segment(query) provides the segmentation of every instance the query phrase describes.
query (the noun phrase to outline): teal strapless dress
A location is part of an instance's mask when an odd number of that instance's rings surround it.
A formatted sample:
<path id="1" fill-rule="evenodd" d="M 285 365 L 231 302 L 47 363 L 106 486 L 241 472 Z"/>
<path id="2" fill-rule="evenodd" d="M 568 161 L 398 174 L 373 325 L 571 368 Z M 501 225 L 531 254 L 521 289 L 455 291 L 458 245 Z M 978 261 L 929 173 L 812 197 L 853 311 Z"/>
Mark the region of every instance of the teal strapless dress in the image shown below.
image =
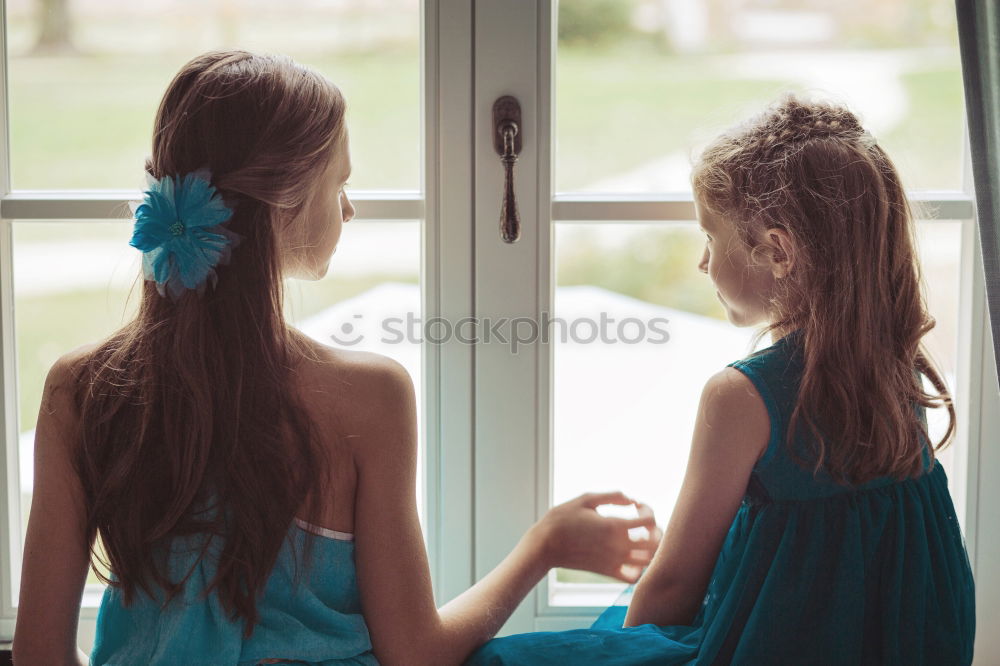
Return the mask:
<path id="1" fill-rule="evenodd" d="M 202 560 L 195 567 L 182 594 L 161 611 L 159 602 L 141 593 L 130 607 L 125 607 L 120 589 L 107 587 L 98 614 L 95 643 L 89 659 L 92 666 L 148 666 L 161 665 L 206 666 L 251 666 L 268 659 L 287 659 L 295 663 L 328 666 L 377 666 L 365 620 L 362 616 L 354 562 L 354 546 L 351 535 L 327 531 L 297 521 L 292 526 L 258 603 L 259 621 L 249 639 L 243 639 L 244 622 L 230 620 L 214 593 L 203 598 L 201 593 L 216 573 L 210 557 Z M 172 579 L 179 581 L 196 560 L 200 538 L 174 539 L 168 564 Z M 316 533 L 311 564 L 306 572 L 299 566 L 299 581 L 295 581 L 296 561 L 301 565 L 301 555 L 308 535 L 306 529 Z"/>
<path id="2" fill-rule="evenodd" d="M 691 625 L 623 627 L 626 606 L 610 606 L 589 629 L 514 635 L 491 640 L 467 660 L 469 665 L 556 664 L 619 666 L 690 664 L 707 665 L 736 664 L 758 666 L 811 665 L 949 666 L 971 664 L 975 629 L 974 580 L 942 466 L 924 451 L 925 475 L 900 482 L 885 477 L 854 488 L 837 487 L 826 474 L 815 477 L 790 459 L 780 438 L 790 418 L 801 372 L 800 330 L 767 348 L 729 365 L 742 371 L 755 385 L 766 404 L 773 428 L 767 450 L 754 468 L 746 492 L 718 556 L 701 607 Z M 925 408 L 918 406 L 918 414 L 926 426 Z"/>

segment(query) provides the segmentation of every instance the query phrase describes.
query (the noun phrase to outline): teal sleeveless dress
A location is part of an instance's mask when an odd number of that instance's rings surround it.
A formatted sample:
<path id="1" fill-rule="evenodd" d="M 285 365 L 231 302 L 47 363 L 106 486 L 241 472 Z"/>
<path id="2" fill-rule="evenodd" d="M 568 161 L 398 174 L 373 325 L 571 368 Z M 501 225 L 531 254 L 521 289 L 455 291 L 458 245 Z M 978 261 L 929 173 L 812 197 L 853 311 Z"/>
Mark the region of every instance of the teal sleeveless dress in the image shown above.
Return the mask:
<path id="1" fill-rule="evenodd" d="M 838 487 L 824 472 L 815 478 L 791 459 L 781 438 L 791 415 L 802 370 L 801 331 L 796 331 L 767 348 L 730 364 L 750 378 L 766 404 L 772 427 L 768 447 L 752 471 L 748 487 L 721 548 L 700 609 L 690 626 L 644 626 L 623 628 L 626 606 L 610 606 L 589 629 L 523 634 L 494 639 L 473 654 L 466 663 L 477 666 L 505 664 L 622 666 L 689 664 L 921 666 L 968 665 L 972 661 L 975 626 L 974 581 L 943 468 L 925 448 L 923 476 L 898 482 L 887 476 L 853 488 Z M 918 406 L 919 417 L 926 426 L 925 408 Z M 795 441 L 800 453 L 804 438 L 801 434 Z"/>
<path id="2" fill-rule="evenodd" d="M 201 666 L 251 666 L 270 659 L 283 659 L 298 664 L 330 666 L 377 666 L 365 621 L 362 616 L 354 562 L 354 544 L 350 534 L 329 531 L 295 519 L 258 602 L 259 621 L 249 639 L 243 639 L 244 622 L 230 620 L 214 593 L 205 597 L 201 594 L 216 573 L 210 556 L 195 564 L 204 537 L 174 538 L 167 565 L 172 580 L 179 580 L 194 566 L 183 593 L 162 610 L 160 601 L 140 593 L 129 608 L 124 606 L 121 590 L 110 586 L 105 591 L 98 614 L 95 643 L 89 659 L 92 666 L 149 666 L 168 665 Z M 314 539 L 309 570 L 302 566 L 301 554 L 309 537 Z"/>

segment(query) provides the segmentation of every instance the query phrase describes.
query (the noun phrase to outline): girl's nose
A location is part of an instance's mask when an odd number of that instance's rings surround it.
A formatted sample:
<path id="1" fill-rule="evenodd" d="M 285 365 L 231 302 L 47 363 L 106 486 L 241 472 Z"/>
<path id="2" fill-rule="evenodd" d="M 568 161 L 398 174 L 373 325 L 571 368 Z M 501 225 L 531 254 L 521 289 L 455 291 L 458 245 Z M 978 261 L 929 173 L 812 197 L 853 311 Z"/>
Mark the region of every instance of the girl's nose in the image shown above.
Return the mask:
<path id="1" fill-rule="evenodd" d="M 701 259 L 698 264 L 698 269 L 699 271 L 707 274 L 708 270 L 709 253 L 707 248 L 704 249 Z"/>
<path id="2" fill-rule="evenodd" d="M 350 199 L 345 197 L 345 205 L 343 209 L 343 219 L 345 223 L 350 222 L 354 218 L 356 214 L 356 210 L 353 204 Z"/>

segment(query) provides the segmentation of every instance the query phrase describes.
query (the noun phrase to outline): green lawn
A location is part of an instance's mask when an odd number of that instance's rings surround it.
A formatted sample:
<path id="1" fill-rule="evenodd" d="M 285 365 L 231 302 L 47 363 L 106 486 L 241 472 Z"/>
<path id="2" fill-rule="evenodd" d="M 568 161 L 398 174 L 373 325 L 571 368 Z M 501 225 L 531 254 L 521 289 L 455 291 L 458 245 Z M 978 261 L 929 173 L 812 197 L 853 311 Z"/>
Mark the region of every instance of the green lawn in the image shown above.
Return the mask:
<path id="1" fill-rule="evenodd" d="M 577 47 L 560 49 L 556 75 L 557 190 L 581 190 L 591 183 L 635 168 L 671 152 L 687 155 L 695 144 L 773 98 L 779 92 L 794 85 L 763 73 L 760 79 L 735 78 L 717 60 L 670 56 L 650 49 L 617 49 L 597 51 Z M 95 55 L 57 58 L 13 57 L 10 62 L 12 177 L 16 189 L 135 188 L 142 186 L 142 159 L 148 154 L 155 107 L 173 74 L 190 54 L 170 55 Z M 419 185 L 419 71 L 415 48 L 352 56 L 311 54 L 301 58 L 340 85 L 348 99 L 355 189 L 417 189 Z M 957 186 L 963 113 L 961 82 L 956 62 L 931 62 L 921 71 L 902 74 L 909 106 L 904 122 L 879 140 L 899 162 L 912 189 Z"/>
<path id="2" fill-rule="evenodd" d="M 594 285 L 648 302 L 726 321 L 725 311 L 715 295 L 715 289 L 708 277 L 697 270 L 697 264 L 704 249 L 704 236 L 692 225 L 627 225 L 637 231 L 625 243 L 611 250 L 591 231 L 595 225 L 588 224 L 570 240 L 564 241 L 560 234 L 562 225 L 557 228 L 557 282 L 559 286 Z"/>
<path id="3" fill-rule="evenodd" d="M 965 122 L 964 90 L 960 72 L 953 68 L 932 68 L 925 71 L 905 73 L 901 78 L 914 112 L 909 115 L 887 135 L 878 139 L 901 172 L 906 190 L 961 189 L 961 154 Z"/>
<path id="4" fill-rule="evenodd" d="M 650 160 L 678 151 L 689 154 L 694 134 L 706 124 L 725 126 L 734 119 L 736 110 L 745 103 L 766 102 L 782 84 L 774 79 L 746 80 L 733 78 L 723 71 L 713 71 L 700 66 L 695 60 L 658 54 L 644 50 L 618 50 L 605 53 L 579 49 L 561 49 L 558 56 L 556 78 L 557 96 L 556 119 L 557 150 L 556 173 L 557 191 L 584 190 L 589 183 L 633 169 Z"/>
<path id="5" fill-rule="evenodd" d="M 158 103 L 169 81 L 188 56 L 113 56 L 10 59 L 12 181 L 16 189 L 138 189 L 144 186 L 143 159 L 150 153 L 152 125 Z M 349 57 L 314 59 L 310 62 L 341 86 L 349 103 L 348 119 L 351 135 L 354 172 L 352 187 L 359 189 L 417 189 L 419 184 L 419 90 L 417 63 L 404 55 L 390 54 L 373 58 Z"/>

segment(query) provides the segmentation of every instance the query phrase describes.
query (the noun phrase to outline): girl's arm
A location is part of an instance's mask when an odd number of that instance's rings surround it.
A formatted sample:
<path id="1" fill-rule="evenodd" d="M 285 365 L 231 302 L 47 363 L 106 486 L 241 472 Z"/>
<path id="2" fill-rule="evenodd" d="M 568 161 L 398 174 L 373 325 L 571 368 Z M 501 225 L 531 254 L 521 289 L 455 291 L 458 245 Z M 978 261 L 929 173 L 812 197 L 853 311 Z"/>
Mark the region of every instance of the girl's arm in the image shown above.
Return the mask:
<path id="1" fill-rule="evenodd" d="M 85 537 L 85 502 L 82 487 L 71 461 L 71 448 L 78 423 L 71 398 L 73 382 L 70 356 L 66 355 L 53 365 L 46 378 L 35 433 L 33 495 L 23 555 L 19 604 L 13 644 L 13 658 L 16 664 L 78 665 L 87 663 L 87 657 L 77 648 L 76 639 L 79 610 L 89 563 L 89 546 Z"/>
<path id="2" fill-rule="evenodd" d="M 709 380 L 702 392 L 686 474 L 677 501 L 661 543 L 649 568 L 636 586 L 624 623 L 626 627 L 646 624 L 665 625 L 689 625 L 698 612 L 723 542 L 745 493 L 752 469 L 765 450 L 770 437 L 770 422 L 766 407 L 750 379 L 737 369 L 728 366 Z"/>
<path id="3" fill-rule="evenodd" d="M 367 412 L 362 437 L 353 440 L 358 476 L 358 487 L 355 502 L 355 555 L 363 612 L 370 631 L 375 654 L 380 663 L 446 666 L 462 662 L 475 648 L 495 634 L 530 590 L 553 565 L 584 568 L 633 581 L 641 567 L 649 562 L 657 540 L 632 542 L 627 530 L 640 525 L 654 531 L 655 522 L 650 511 L 643 509 L 639 518 L 629 520 L 600 517 L 593 508 L 602 503 L 632 503 L 620 494 L 584 496 L 555 508 L 527 532 L 512 552 L 490 574 L 438 611 L 434 602 L 428 563 L 416 508 L 416 413 L 413 386 L 404 368 L 394 361 L 383 359 L 373 364 L 366 380 L 354 384 L 355 394 Z M 630 565 L 635 571 L 623 571 L 623 565 Z"/>

